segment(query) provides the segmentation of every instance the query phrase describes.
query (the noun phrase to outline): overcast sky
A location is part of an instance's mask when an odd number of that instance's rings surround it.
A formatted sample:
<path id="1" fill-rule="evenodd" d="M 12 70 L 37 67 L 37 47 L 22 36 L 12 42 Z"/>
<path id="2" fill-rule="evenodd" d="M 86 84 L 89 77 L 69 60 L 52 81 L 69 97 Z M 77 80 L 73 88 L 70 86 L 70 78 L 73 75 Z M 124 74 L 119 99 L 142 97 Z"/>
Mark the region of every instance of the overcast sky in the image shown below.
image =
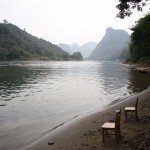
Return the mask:
<path id="1" fill-rule="evenodd" d="M 99 42 L 104 35 L 106 28 L 111 27 L 115 29 L 125 29 L 130 35 L 131 31 L 128 29 L 134 25 L 136 20 L 142 16 L 142 13 L 137 12 L 129 18 L 126 18 L 123 20 L 115 17 L 118 11 L 115 6 L 118 4 L 118 0 L 0 0 L 0 23 L 5 19 L 10 23 L 17 25 L 19 28 L 23 29 L 25 28 L 27 32 L 39 38 L 42 38 L 55 44 L 61 43 L 70 44 L 75 42 L 81 44 L 88 42 L 88 41 Z"/>

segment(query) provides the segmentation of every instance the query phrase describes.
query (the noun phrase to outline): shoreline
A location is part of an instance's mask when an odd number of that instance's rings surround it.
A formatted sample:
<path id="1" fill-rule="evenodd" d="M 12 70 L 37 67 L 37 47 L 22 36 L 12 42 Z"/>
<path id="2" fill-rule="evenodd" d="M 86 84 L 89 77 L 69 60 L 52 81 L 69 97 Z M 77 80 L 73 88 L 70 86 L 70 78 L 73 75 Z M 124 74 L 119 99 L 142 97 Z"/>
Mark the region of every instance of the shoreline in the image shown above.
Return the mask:
<path id="1" fill-rule="evenodd" d="M 70 121 L 57 126 L 57 128 L 56 128 L 49 133 L 48 133 L 42 138 L 20 149 L 27 150 L 41 150 L 47 149 L 56 150 L 88 150 L 95 149 L 100 150 L 119 149 L 127 149 L 128 144 L 129 146 L 130 139 L 134 139 L 136 136 L 136 134 L 140 134 L 144 132 L 150 131 L 150 115 L 149 111 L 150 103 L 150 86 L 149 88 L 139 93 L 127 98 L 126 100 L 120 101 L 113 103 L 102 110 L 97 112 L 93 112 L 83 116 L 80 116 L 76 117 Z M 115 110 L 121 108 L 122 112 L 121 117 L 121 125 L 122 139 L 119 144 L 116 144 L 113 136 L 104 144 L 102 143 L 101 126 L 105 121 L 110 121 L 114 120 Z M 140 121 L 139 119 L 138 124 L 134 119 L 127 122 L 125 122 L 124 117 L 124 107 L 134 105 L 137 95 L 139 98 L 139 115 Z M 142 119 L 144 118 L 145 120 Z"/>

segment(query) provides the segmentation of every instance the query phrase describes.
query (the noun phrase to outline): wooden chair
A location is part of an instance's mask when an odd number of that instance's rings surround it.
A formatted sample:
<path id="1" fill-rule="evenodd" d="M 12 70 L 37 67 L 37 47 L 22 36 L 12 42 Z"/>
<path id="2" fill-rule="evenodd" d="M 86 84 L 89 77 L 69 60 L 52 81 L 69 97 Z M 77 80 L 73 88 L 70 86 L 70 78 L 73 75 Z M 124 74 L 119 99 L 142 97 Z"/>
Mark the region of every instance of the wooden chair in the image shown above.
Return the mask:
<path id="1" fill-rule="evenodd" d="M 135 117 L 137 121 L 138 119 L 138 110 L 137 112 L 138 104 L 138 96 L 135 104 L 135 107 L 125 107 L 125 120 L 127 120 L 127 116 L 128 112 L 135 113 Z"/>
<path id="2" fill-rule="evenodd" d="M 105 142 L 105 136 L 106 138 L 110 135 L 115 135 L 116 142 L 118 143 L 119 141 L 120 138 L 121 140 L 121 135 L 120 124 L 121 114 L 121 110 L 122 109 L 116 111 L 116 119 L 114 123 L 110 122 L 107 122 L 105 123 L 101 126 L 102 130 L 102 138 L 104 144 Z M 112 132 L 113 130 L 113 134 Z"/>

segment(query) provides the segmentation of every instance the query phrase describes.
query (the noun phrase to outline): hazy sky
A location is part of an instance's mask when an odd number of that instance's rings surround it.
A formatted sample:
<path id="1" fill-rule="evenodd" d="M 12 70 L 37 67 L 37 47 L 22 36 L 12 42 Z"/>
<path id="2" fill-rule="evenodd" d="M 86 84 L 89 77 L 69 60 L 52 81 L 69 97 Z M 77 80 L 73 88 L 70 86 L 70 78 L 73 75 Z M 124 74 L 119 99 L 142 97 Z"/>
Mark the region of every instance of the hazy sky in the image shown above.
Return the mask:
<path id="1" fill-rule="evenodd" d="M 123 20 L 115 17 L 118 11 L 115 6 L 117 5 L 119 0 L 0 0 L 0 23 L 5 19 L 10 23 L 17 25 L 19 28 L 23 29 L 25 28 L 27 32 L 39 38 L 42 38 L 55 44 L 62 43 L 70 44 L 76 42 L 82 44 L 89 41 L 99 42 L 104 35 L 106 28 L 111 27 L 115 29 L 123 29 L 130 33 L 132 32 L 129 29 L 142 14 L 142 13 L 137 12 L 129 18 L 126 18 Z"/>

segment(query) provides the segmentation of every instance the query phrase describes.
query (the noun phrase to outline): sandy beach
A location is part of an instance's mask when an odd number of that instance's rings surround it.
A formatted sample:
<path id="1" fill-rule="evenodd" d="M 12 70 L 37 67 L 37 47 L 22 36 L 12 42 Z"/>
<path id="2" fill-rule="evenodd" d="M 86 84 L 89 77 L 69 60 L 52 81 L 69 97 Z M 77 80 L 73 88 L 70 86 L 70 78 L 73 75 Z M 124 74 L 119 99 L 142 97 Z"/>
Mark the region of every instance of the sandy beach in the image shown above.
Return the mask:
<path id="1" fill-rule="evenodd" d="M 42 138 L 35 142 L 21 149 L 30 150 L 112 150 L 112 149 L 116 150 L 139 149 L 146 148 L 150 147 L 150 110 L 149 112 L 150 104 L 150 87 L 142 92 L 131 97 L 123 101 L 119 102 L 115 102 L 101 111 L 97 112 L 90 113 L 85 116 L 79 116 L 75 118 L 71 121 L 61 125 L 55 129 L 46 134 Z M 115 118 L 115 110 L 119 110 L 117 109 L 121 109 L 121 130 L 122 138 L 119 142 L 119 144 L 116 143 L 114 136 L 108 137 L 103 145 L 102 138 L 101 127 L 104 122 L 114 122 Z M 137 97 L 137 95 L 139 99 L 138 108 L 138 113 L 139 119 L 137 122 L 134 117 L 125 121 L 124 110 L 125 106 L 134 106 Z"/>

